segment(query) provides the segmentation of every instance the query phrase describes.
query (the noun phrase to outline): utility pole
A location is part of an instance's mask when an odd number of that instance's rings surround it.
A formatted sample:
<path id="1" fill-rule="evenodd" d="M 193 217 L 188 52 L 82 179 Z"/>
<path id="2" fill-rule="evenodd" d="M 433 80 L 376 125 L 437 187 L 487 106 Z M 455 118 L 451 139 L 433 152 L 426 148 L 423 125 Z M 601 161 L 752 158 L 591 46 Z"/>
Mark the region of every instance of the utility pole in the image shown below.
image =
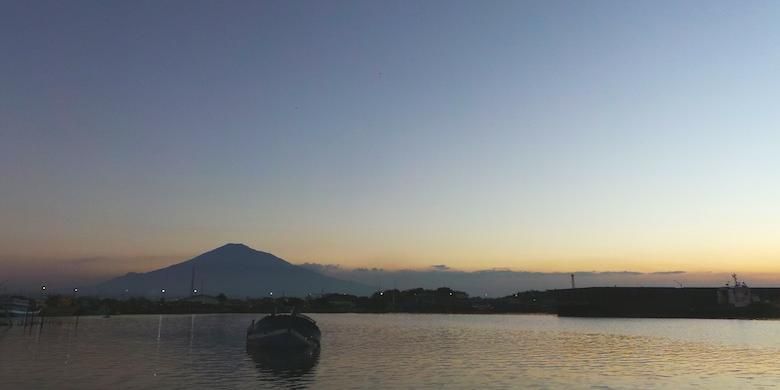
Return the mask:
<path id="1" fill-rule="evenodd" d="M 190 296 L 192 297 L 196 295 L 197 291 L 195 288 L 195 267 L 193 264 L 191 272 Z"/>

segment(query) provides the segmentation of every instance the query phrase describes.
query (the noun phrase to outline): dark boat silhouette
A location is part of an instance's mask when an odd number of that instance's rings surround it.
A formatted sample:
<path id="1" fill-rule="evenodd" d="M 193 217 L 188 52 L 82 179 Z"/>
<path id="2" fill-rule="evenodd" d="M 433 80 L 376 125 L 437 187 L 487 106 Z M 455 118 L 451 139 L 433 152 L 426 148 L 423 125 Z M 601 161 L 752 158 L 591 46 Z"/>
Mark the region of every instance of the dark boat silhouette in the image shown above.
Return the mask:
<path id="1" fill-rule="evenodd" d="M 247 331 L 247 348 L 255 348 L 293 350 L 297 349 L 318 348 L 320 344 L 321 332 L 314 320 L 307 316 L 300 314 L 294 310 L 289 314 L 272 314 L 267 316 L 256 322 L 253 320 Z"/>

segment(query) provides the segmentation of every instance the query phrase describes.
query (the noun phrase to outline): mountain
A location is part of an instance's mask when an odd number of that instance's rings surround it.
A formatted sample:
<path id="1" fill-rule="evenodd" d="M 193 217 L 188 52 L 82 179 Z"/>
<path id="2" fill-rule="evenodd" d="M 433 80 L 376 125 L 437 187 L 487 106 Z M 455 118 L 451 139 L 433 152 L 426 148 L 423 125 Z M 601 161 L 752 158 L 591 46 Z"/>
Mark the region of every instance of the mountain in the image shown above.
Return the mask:
<path id="1" fill-rule="evenodd" d="M 227 244 L 186 261 L 164 268 L 144 273 L 132 273 L 107 281 L 95 287 L 101 295 L 120 296 L 149 296 L 160 297 L 164 288 L 166 297 L 181 297 L 190 295 L 190 287 L 194 278 L 194 286 L 202 294 L 215 295 L 223 293 L 230 297 L 266 297 L 272 292 L 274 296 L 296 296 L 301 297 L 322 292 L 334 292 L 367 295 L 372 293 L 373 289 L 365 285 L 324 275 L 303 267 L 292 264 L 269 253 L 255 250 L 243 244 Z"/>

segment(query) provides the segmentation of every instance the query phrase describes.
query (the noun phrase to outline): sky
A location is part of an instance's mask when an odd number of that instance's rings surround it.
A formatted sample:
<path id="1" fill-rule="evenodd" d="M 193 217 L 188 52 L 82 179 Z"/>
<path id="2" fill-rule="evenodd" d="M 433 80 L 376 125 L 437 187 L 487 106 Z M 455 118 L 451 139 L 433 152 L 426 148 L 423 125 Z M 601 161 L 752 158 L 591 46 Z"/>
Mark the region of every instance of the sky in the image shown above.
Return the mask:
<path id="1" fill-rule="evenodd" d="M 148 270 L 180 261 L 229 242 L 241 242 L 297 263 L 310 262 L 356 268 L 420 269 L 440 264 L 467 271 L 501 268 L 539 272 L 607 271 L 658 272 L 670 271 L 780 273 L 780 126 L 780 25 L 780 3 L 769 1 L 421 1 L 227 1 L 11 1 L 0 6 L 0 280 L 56 272 L 96 276 Z"/>

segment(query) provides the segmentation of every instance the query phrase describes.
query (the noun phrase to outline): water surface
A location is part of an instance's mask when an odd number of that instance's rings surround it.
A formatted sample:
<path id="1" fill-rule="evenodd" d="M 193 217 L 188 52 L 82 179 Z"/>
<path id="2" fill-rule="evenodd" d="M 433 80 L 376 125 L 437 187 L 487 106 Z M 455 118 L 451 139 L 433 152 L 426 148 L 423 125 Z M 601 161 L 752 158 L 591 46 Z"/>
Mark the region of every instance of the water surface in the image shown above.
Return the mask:
<path id="1" fill-rule="evenodd" d="M 581 319 L 539 315 L 419 315 L 313 314 L 323 332 L 322 349 L 292 356 L 246 351 L 244 335 L 248 323 L 258 315 L 220 315 L 115 316 L 111 317 L 52 318 L 41 328 L 0 328 L 0 382 L 3 388 L 143 389 L 150 388 L 315 388 L 319 389 L 384 388 L 674 388 L 686 387 L 721 388 L 737 386 L 769 389 L 780 382 L 780 321 L 653 319 Z"/>

